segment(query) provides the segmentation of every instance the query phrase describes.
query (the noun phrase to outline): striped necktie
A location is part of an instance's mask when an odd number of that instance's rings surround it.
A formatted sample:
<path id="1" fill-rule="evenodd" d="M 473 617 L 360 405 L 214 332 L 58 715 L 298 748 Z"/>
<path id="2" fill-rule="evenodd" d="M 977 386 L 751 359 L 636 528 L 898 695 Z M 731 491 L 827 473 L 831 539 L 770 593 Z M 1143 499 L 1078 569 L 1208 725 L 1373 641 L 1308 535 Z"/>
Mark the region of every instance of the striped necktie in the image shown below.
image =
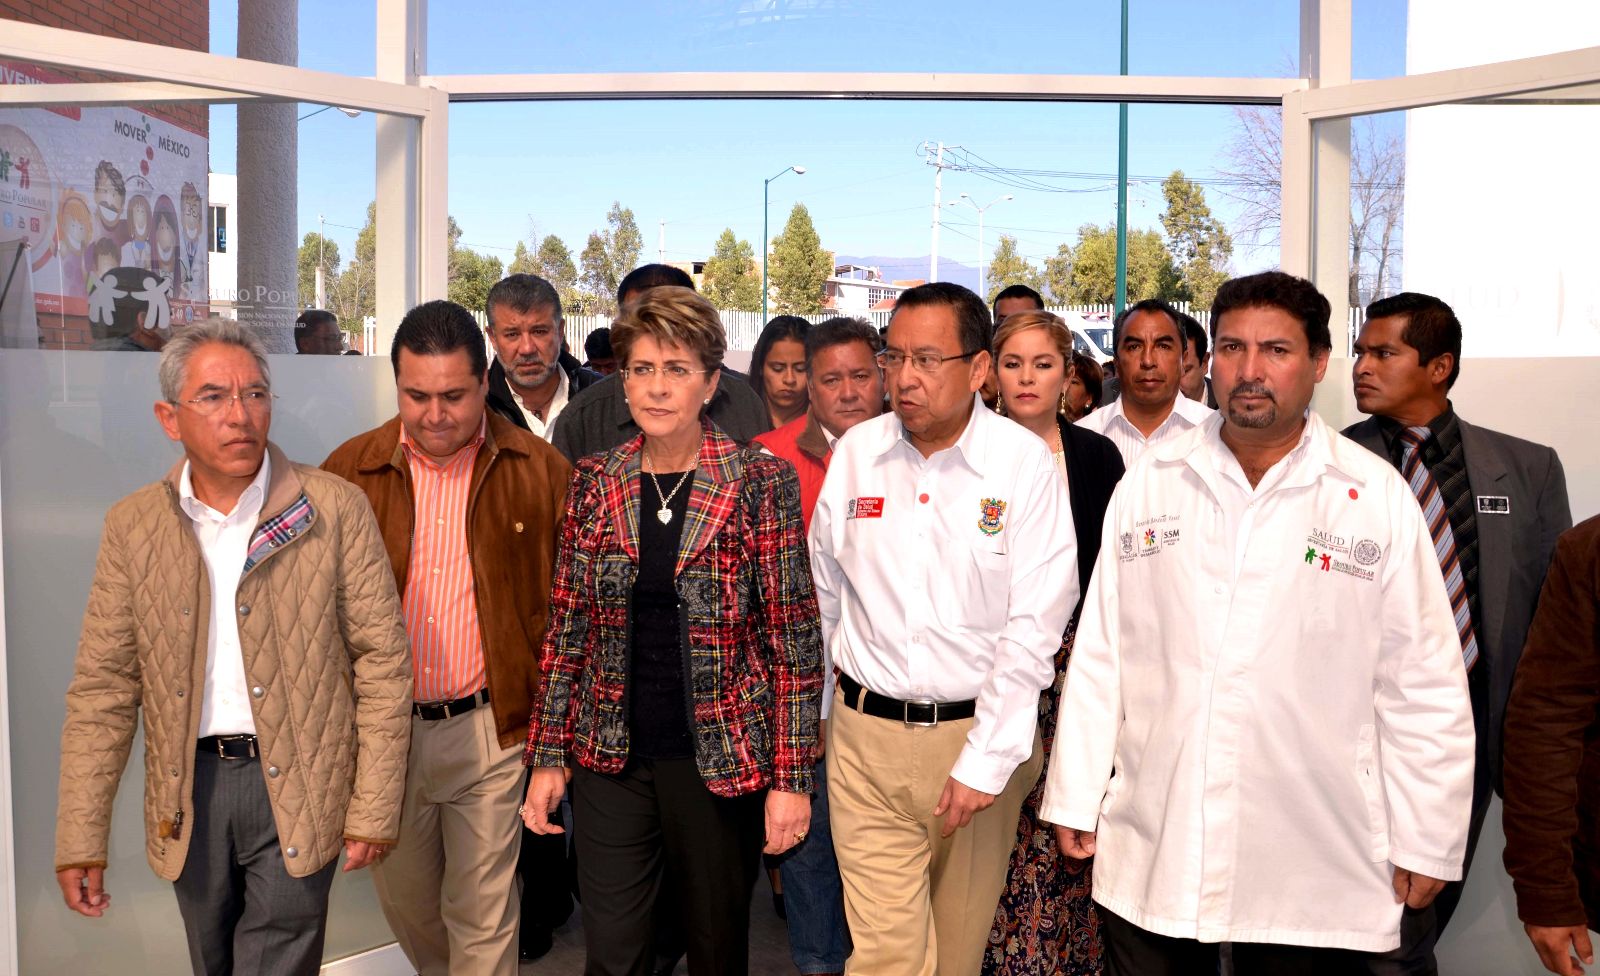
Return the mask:
<path id="1" fill-rule="evenodd" d="M 1449 522 L 1442 494 L 1430 471 L 1422 461 L 1421 446 L 1433 434 L 1427 426 L 1405 428 L 1400 434 L 1403 444 L 1401 471 L 1418 501 L 1432 536 L 1453 613 L 1466 667 L 1469 671 L 1478 659 L 1478 646 L 1472 623 L 1464 576 L 1460 566 L 1453 530 Z"/>

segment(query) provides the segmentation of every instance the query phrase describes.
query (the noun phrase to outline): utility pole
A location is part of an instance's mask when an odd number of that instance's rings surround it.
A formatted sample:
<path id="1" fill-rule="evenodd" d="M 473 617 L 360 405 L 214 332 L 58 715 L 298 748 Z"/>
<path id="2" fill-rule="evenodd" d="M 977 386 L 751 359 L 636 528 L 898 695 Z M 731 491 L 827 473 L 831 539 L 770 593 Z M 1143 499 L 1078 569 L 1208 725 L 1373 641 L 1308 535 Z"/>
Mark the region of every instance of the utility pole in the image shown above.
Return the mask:
<path id="1" fill-rule="evenodd" d="M 1127 262 L 1128 236 L 1127 213 L 1128 157 L 1128 102 L 1121 102 L 1119 106 L 1119 143 L 1117 201 L 1117 224 L 1116 269 L 1114 305 L 1115 313 L 1120 315 L 1127 304 Z M 1129 24 L 1129 0 L 1121 0 L 1121 39 L 1120 74 L 1127 77 L 1129 67 L 1128 46 Z"/>
<path id="2" fill-rule="evenodd" d="M 933 158 L 927 162 L 935 168 L 936 173 L 932 206 L 932 214 L 929 282 L 935 282 L 939 280 L 937 267 L 941 221 L 941 207 L 942 173 L 945 167 L 944 155 L 947 148 L 952 149 L 961 148 L 957 146 L 948 147 L 941 141 L 936 144 L 925 141 L 918 150 L 924 156 L 933 153 Z"/>

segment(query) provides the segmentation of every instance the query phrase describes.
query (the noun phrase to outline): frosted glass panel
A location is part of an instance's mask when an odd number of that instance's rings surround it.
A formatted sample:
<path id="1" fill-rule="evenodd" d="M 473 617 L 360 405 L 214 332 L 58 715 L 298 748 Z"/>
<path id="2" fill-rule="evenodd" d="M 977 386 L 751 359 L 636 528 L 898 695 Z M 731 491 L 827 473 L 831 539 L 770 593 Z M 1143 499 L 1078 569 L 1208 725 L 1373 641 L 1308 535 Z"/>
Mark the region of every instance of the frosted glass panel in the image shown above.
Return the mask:
<path id="1" fill-rule="evenodd" d="M 0 502 L 4 512 L 5 644 L 8 656 L 20 973 L 101 972 L 114 959 L 116 971 L 131 975 L 188 972 L 187 952 L 171 886 L 154 875 L 145 861 L 141 819 L 142 764 L 131 758 L 116 801 L 107 885 L 114 898 L 107 916 L 95 921 L 73 915 L 62 904 L 52 871 L 60 735 L 65 698 L 104 513 L 117 499 L 162 476 L 181 454 L 157 427 L 151 408 L 157 398 L 156 355 L 0 349 Z M 273 356 L 271 362 L 276 403 L 270 437 L 296 461 L 318 463 L 343 440 L 393 416 L 394 394 L 389 363 L 383 358 Z M 339 958 L 392 941 L 366 872 L 336 876 L 326 958 Z"/>

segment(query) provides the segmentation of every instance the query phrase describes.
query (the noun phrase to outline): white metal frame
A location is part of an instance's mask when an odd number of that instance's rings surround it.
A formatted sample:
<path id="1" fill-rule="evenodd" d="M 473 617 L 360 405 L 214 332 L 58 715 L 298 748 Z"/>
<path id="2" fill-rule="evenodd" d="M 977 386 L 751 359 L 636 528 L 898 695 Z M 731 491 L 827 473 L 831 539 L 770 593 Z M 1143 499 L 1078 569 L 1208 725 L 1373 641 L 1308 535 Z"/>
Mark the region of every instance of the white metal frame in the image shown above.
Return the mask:
<path id="1" fill-rule="evenodd" d="M 1313 280 L 1334 303 L 1337 322 L 1347 299 L 1349 176 L 1349 118 L 1454 102 L 1593 102 L 1600 98 L 1600 47 L 1454 70 L 1351 83 L 1351 0 L 1301 0 L 1301 78 L 1204 78 L 926 73 L 675 72 L 671 73 L 433 75 L 426 74 L 426 0 L 376 0 L 377 77 L 365 78 L 264 63 L 5 20 L 0 36 L 0 58 L 136 79 L 120 82 L 0 86 L 0 108 L 74 104 L 226 103 L 256 99 L 334 104 L 377 114 L 376 152 L 379 343 L 412 304 L 446 295 L 448 120 L 450 102 L 657 99 L 799 99 L 956 100 L 1280 105 L 1282 111 L 1281 266 Z M 0 697 L 0 879 L 10 883 L 0 897 L 0 962 L 16 962 L 15 883 L 11 861 L 9 741 Z M 4 681 L 4 644 L 0 629 L 0 691 Z"/>

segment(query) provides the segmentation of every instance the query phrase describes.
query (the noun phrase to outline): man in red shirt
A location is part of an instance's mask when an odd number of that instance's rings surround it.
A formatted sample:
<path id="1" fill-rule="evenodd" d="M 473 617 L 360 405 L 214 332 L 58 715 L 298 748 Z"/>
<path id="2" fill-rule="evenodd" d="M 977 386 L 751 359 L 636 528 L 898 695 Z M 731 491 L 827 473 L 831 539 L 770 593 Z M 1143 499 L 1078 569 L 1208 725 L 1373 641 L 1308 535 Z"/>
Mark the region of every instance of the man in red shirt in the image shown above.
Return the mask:
<path id="1" fill-rule="evenodd" d="M 800 478 L 803 516 L 808 530 L 835 442 L 851 427 L 881 414 L 884 408 L 883 377 L 874 357 L 883 344 L 878 332 L 865 321 L 839 316 L 812 327 L 804 337 L 810 407 L 805 414 L 780 428 L 757 437 L 754 441 L 795 466 Z M 810 824 L 805 838 L 783 860 L 781 866 L 792 960 L 801 974 L 842 973 L 850 948 L 841 884 L 830 830 L 822 747 L 825 737 L 819 733 Z M 828 698 L 824 696 L 824 723 Z"/>

